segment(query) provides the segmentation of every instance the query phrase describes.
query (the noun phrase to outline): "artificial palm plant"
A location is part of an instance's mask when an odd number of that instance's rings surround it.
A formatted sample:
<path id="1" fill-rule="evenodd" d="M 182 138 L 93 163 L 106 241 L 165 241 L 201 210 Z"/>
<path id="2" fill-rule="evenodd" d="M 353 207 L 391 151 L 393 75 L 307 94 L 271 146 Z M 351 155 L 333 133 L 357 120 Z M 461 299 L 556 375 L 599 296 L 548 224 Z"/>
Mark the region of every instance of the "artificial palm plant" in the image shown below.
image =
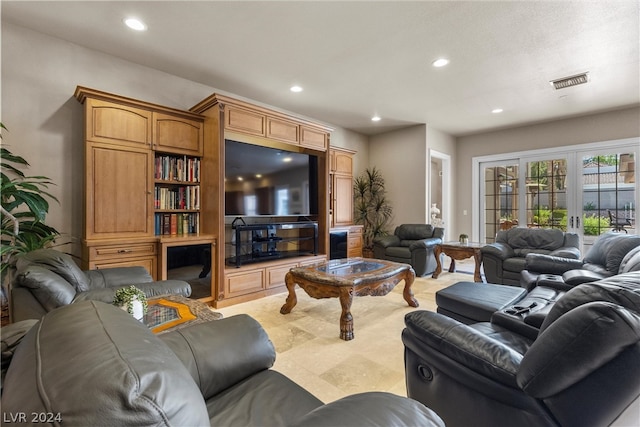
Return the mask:
<path id="1" fill-rule="evenodd" d="M 47 198 L 57 201 L 55 197 L 47 191 L 48 186 L 53 184 L 46 176 L 27 176 L 19 169 L 30 165 L 25 159 L 10 152 L 6 147 L 2 146 L 0 155 L 1 159 L 1 185 L 0 189 L 1 199 L 1 239 L 0 256 L 2 261 L 0 270 L 3 278 L 7 268 L 9 267 L 12 256 L 42 248 L 51 244 L 59 234 L 57 230 L 43 223 L 49 208 Z M 5 124 L 0 123 L 0 130 L 6 130 Z M 0 141 L 3 136 L 0 132 Z"/>
<path id="2" fill-rule="evenodd" d="M 376 237 L 385 235 L 389 232 L 388 228 L 392 217 L 392 208 L 386 195 L 385 182 L 381 173 L 376 167 L 367 169 L 354 180 L 354 223 L 363 225 L 363 248 L 366 257 L 367 252 L 371 253 L 373 249 L 373 242 Z"/>

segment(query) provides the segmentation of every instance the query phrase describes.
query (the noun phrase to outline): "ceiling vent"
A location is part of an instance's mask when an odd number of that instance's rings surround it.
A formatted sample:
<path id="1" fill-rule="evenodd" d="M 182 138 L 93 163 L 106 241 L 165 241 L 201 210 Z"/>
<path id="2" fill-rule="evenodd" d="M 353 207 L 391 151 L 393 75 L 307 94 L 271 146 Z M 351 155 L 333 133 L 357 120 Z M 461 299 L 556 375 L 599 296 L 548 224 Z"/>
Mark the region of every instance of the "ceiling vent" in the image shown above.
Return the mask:
<path id="1" fill-rule="evenodd" d="M 587 83 L 589 79 L 588 77 L 588 73 L 584 73 L 576 75 L 556 80 L 550 81 L 550 82 L 554 87 L 557 90 L 578 85 L 582 84 Z"/>

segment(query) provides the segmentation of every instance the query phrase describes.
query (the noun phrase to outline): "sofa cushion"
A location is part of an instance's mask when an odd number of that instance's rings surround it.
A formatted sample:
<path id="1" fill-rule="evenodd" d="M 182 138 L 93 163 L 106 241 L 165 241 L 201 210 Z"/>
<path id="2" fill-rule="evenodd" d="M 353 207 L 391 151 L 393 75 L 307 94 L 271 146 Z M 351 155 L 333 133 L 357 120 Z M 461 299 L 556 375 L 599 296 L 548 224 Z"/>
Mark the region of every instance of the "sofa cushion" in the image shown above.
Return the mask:
<path id="1" fill-rule="evenodd" d="M 397 258 L 411 259 L 411 251 L 408 245 L 406 246 L 405 246 L 388 247 L 385 252 L 385 255 L 390 257 Z"/>
<path id="2" fill-rule="evenodd" d="M 584 263 L 594 264 L 602 266 L 606 266 L 606 257 L 612 247 L 621 236 L 619 233 L 608 232 L 598 236 L 598 237 L 584 258 Z"/>
<path id="3" fill-rule="evenodd" d="M 69 255 L 53 249 L 40 249 L 23 254 L 19 257 L 16 265 L 19 272 L 29 265 L 37 265 L 48 269 L 62 277 L 74 287 L 78 293 L 89 289 L 89 284 L 87 278 L 83 272 Z"/>
<path id="4" fill-rule="evenodd" d="M 429 224 L 402 224 L 396 228 L 394 234 L 399 237 L 400 240 L 418 240 L 427 238 L 432 237 L 433 233 L 433 226 Z"/>
<path id="5" fill-rule="evenodd" d="M 19 285 L 28 288 L 41 305 L 48 311 L 71 303 L 76 295 L 76 290 L 62 277 L 47 268 L 37 265 L 29 265 L 18 274 L 17 280 Z"/>
<path id="6" fill-rule="evenodd" d="M 513 249 L 531 249 L 552 251 L 563 246 L 564 242 L 564 233 L 558 229 L 533 229 L 520 227 L 508 230 L 506 234 L 506 241 Z M 540 254 L 545 252 L 536 252 Z"/>
<path id="7" fill-rule="evenodd" d="M 606 269 L 615 274 L 619 273 L 622 261 L 629 252 L 633 249 L 640 246 L 640 236 L 626 236 L 623 238 L 617 239 L 615 245 L 612 246 L 606 255 Z"/>
<path id="8" fill-rule="evenodd" d="M 12 392 L 2 395 L 3 412 L 8 413 L 58 413 L 64 425 L 177 425 L 209 425 L 209 419 L 202 395 L 186 369 L 171 350 L 145 326 L 117 307 L 93 301 L 87 301 L 62 307 L 47 314 L 24 338 L 22 343 L 17 349 L 7 374 L 4 387 Z"/>

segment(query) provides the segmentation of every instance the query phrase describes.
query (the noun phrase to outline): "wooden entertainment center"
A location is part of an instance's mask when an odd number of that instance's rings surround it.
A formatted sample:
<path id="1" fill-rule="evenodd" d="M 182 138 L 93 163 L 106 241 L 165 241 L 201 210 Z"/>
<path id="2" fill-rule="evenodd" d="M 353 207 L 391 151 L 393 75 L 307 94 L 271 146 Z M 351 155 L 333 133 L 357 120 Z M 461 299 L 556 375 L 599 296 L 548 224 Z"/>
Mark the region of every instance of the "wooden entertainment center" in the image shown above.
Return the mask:
<path id="1" fill-rule="evenodd" d="M 74 95 L 85 107 L 85 182 L 83 256 L 83 268 L 91 269 L 118 266 L 142 265 L 157 279 L 167 278 L 167 252 L 169 248 L 193 245 L 210 245 L 211 295 L 201 299 L 217 308 L 285 291 L 284 275 L 292 268 L 326 260 L 329 253 L 329 230 L 343 227 L 349 234 L 349 256 L 361 256 L 361 227 L 352 225 L 352 151 L 330 148 L 330 127 L 215 93 L 187 111 L 179 110 L 78 86 Z M 239 265 L 227 262 L 235 253 L 233 217 L 225 216 L 225 139 L 274 148 L 287 152 L 307 153 L 317 159 L 317 214 L 312 217 L 244 217 L 245 223 L 261 225 L 311 222 L 317 231 L 313 249 L 295 256 L 275 257 Z M 283 239 L 300 242 L 310 240 L 307 235 L 296 235 L 293 228 L 308 234 L 309 227 L 282 227 Z"/>

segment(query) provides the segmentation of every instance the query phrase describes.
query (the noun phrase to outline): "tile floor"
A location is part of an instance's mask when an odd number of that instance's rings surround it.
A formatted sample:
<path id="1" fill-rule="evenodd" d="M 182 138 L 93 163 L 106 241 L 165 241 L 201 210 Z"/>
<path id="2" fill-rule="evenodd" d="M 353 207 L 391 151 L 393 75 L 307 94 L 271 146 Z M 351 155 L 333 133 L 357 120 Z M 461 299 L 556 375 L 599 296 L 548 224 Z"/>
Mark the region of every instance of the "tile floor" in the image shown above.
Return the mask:
<path id="1" fill-rule="evenodd" d="M 472 276 L 461 272 L 449 273 L 445 271 L 436 280 L 429 277 L 417 278 L 412 287 L 420 308 L 409 307 L 402 297 L 404 282 L 399 283 L 394 290 L 384 297 L 355 297 L 352 306 L 355 339 L 348 341 L 339 339 L 339 319 L 341 312 L 339 301 L 334 298 L 318 300 L 310 298 L 301 288 L 297 290 L 298 302 L 290 314 L 282 315 L 279 311 L 286 298 L 287 292 L 245 303 L 218 309 L 225 317 L 243 313 L 249 314 L 262 324 L 274 344 L 277 354 L 274 369 L 286 375 L 327 403 L 353 393 L 369 391 L 385 391 L 406 396 L 404 373 L 403 346 L 400 338 L 405 314 L 415 310 L 435 310 L 435 291 L 458 281 L 473 281 Z"/>

